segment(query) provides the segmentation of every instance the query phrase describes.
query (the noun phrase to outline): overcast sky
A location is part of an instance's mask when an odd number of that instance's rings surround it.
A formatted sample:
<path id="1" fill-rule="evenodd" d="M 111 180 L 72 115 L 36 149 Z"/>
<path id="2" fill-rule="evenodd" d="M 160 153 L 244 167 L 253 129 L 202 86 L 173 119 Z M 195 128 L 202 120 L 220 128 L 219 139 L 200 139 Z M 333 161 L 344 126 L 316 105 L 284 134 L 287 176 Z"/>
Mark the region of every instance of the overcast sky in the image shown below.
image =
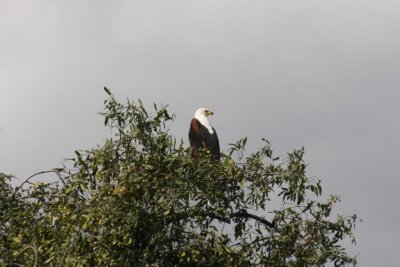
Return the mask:
<path id="1" fill-rule="evenodd" d="M 101 143 L 109 135 L 98 112 L 102 112 L 105 95 L 102 88 L 107 85 L 120 100 L 141 98 L 145 103 L 169 104 L 170 111 L 176 114 L 176 121 L 169 125 L 174 135 L 187 141 L 189 122 L 197 107 L 210 107 L 216 115 L 210 120 L 218 132 L 222 148 L 241 137 L 249 136 L 249 152 L 258 148 L 262 137 L 269 139 L 277 153 L 283 154 L 295 148 L 305 147 L 310 176 L 322 179 L 325 195 L 336 193 L 343 198 L 336 211 L 345 214 L 357 213 L 364 220 L 356 229 L 358 244 L 349 251 L 359 254 L 359 266 L 398 266 L 400 209 L 398 197 L 400 188 L 399 170 L 400 128 L 398 117 L 400 113 L 400 0 L 314 0 L 236 1 L 232 0 L 88 1 L 30 1 L 0 0 L 0 172 L 11 173 L 23 178 L 35 172 L 60 166 L 64 158 L 73 157 L 75 149 L 88 149 Z"/>

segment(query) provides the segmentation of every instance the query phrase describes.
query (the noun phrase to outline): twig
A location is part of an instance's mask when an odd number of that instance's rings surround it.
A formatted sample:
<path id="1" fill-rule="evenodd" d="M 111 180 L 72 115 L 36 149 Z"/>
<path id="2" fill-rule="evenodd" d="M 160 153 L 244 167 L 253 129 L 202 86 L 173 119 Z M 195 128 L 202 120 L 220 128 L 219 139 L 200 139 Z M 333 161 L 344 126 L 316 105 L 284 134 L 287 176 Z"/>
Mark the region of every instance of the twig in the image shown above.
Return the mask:
<path id="1" fill-rule="evenodd" d="M 21 183 L 21 185 L 16 188 L 16 190 L 20 189 L 26 183 L 28 183 L 32 185 L 33 183 L 32 184 L 29 180 L 36 176 L 43 174 L 50 173 L 56 173 L 57 175 L 65 186 L 65 182 L 62 178 L 59 169 L 51 169 L 53 170 L 43 171 L 39 172 L 34 174 L 30 176 Z"/>
<path id="2" fill-rule="evenodd" d="M 56 174 L 64 185 L 66 185 L 65 181 L 64 180 L 61 175 L 60 171 L 62 171 L 62 169 L 55 169 L 51 170 L 55 173 L 56 173 Z"/>
<path id="3" fill-rule="evenodd" d="M 35 241 L 32 246 L 33 249 L 35 254 L 35 262 L 34 267 L 37 267 L 38 265 L 38 251 Z"/>

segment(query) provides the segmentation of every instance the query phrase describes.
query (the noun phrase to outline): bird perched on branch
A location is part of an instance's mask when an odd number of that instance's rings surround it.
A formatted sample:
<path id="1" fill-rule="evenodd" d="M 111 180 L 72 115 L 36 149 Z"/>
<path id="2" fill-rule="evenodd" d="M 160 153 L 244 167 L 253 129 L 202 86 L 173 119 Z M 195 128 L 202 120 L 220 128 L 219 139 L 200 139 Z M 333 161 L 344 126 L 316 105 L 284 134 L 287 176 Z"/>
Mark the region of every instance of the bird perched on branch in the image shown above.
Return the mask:
<path id="1" fill-rule="evenodd" d="M 196 110 L 196 111 L 190 125 L 189 135 L 189 139 L 191 147 L 191 155 L 193 159 L 198 159 L 199 155 L 199 150 L 202 146 L 206 148 L 211 152 L 212 159 L 216 160 L 220 160 L 220 149 L 218 137 L 216 132 L 209 122 L 207 117 L 214 114 L 212 111 L 206 108 L 200 108 Z"/>

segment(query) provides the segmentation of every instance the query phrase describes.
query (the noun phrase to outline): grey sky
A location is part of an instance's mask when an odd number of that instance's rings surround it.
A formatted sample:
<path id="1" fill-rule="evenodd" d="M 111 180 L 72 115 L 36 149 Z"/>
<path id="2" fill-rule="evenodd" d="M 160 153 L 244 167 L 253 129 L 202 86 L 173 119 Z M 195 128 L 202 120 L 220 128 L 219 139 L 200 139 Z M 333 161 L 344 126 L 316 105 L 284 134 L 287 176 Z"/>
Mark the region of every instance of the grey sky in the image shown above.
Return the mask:
<path id="1" fill-rule="evenodd" d="M 400 126 L 398 121 L 400 92 L 400 2 L 395 0 L 314 0 L 236 1 L 232 0 L 206 1 L 14 1 L 0 0 L 0 130 L 0 172 L 12 173 L 20 177 L 58 166 L 64 158 L 72 157 L 74 149 L 87 149 L 101 143 L 108 134 L 99 115 L 105 96 L 102 87 L 107 85 L 119 99 L 140 97 L 147 105 L 155 102 L 170 105 L 170 110 L 178 116 L 170 127 L 175 136 L 186 141 L 189 122 L 196 108 L 204 106 L 212 108 L 216 114 L 211 120 L 220 137 L 222 148 L 241 137 L 249 136 L 249 152 L 259 147 L 261 137 L 268 138 L 279 155 L 305 145 L 310 174 L 323 180 L 325 194 L 336 193 L 342 196 L 342 203 L 337 207 L 340 213 L 358 213 L 364 221 L 356 230 L 358 245 L 350 249 L 355 253 L 360 252 L 359 266 L 397 266 L 400 214 L 398 196 L 400 185 L 398 171 Z"/>

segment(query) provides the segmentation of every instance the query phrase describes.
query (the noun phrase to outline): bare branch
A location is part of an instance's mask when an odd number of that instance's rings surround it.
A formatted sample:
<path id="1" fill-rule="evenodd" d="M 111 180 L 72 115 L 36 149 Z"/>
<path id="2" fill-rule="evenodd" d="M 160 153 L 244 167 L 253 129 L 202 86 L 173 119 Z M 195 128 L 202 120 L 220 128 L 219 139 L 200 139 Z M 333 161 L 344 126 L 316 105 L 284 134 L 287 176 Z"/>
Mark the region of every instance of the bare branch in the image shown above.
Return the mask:
<path id="1" fill-rule="evenodd" d="M 237 212 L 232 214 L 233 217 L 238 217 L 242 218 L 253 219 L 257 221 L 262 223 L 268 227 L 271 228 L 275 227 L 275 221 L 270 222 L 264 218 L 256 215 L 254 214 L 248 213 L 247 211 L 243 211 L 241 212 Z"/>
<path id="2" fill-rule="evenodd" d="M 17 190 L 23 187 L 23 185 L 27 183 L 32 185 L 32 184 L 29 180 L 39 175 L 49 173 L 55 173 L 57 175 L 64 185 L 66 184 L 62 177 L 60 173 L 61 169 L 51 169 L 53 170 L 43 171 L 39 172 L 34 174 L 30 176 L 21 183 L 22 184 L 15 189 Z"/>
<path id="3" fill-rule="evenodd" d="M 270 228 L 276 227 L 275 226 L 275 221 L 273 221 L 271 222 L 262 217 L 258 216 L 254 214 L 249 213 L 246 211 L 243 211 L 239 212 L 231 213 L 229 217 L 224 217 L 214 213 L 210 212 L 206 213 L 205 215 L 223 222 L 230 223 L 231 223 L 231 219 L 235 218 L 240 218 L 253 219 L 261 223 Z"/>

